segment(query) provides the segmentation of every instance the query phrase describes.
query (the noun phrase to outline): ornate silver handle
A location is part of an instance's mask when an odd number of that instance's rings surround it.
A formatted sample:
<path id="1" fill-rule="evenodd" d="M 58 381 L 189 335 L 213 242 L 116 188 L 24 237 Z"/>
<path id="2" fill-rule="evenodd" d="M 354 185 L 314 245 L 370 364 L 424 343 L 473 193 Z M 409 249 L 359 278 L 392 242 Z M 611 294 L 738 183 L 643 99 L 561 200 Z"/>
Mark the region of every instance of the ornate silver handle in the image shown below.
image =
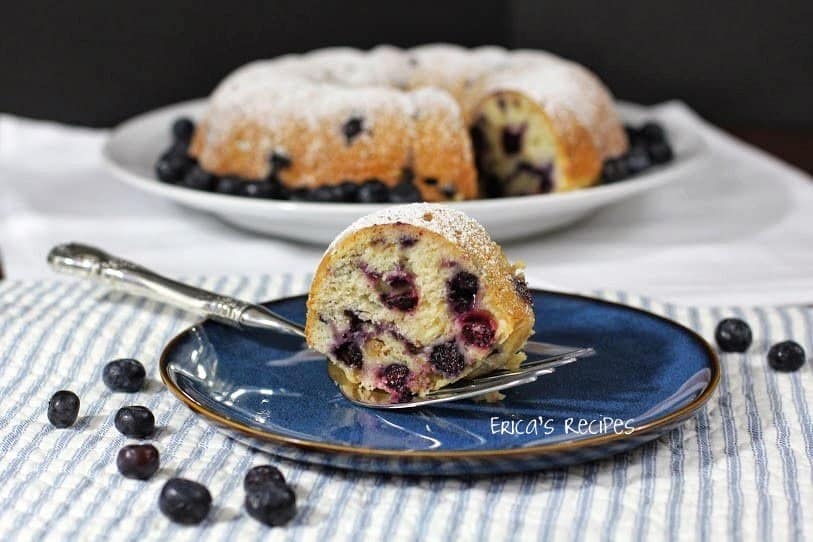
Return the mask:
<path id="1" fill-rule="evenodd" d="M 99 281 L 114 289 L 138 296 L 148 297 L 232 326 L 268 329 L 303 336 L 305 331 L 301 326 L 284 318 L 261 306 L 198 288 L 167 278 L 136 264 L 111 255 L 97 248 L 76 243 L 55 246 L 48 254 L 48 262 L 55 271 Z"/>

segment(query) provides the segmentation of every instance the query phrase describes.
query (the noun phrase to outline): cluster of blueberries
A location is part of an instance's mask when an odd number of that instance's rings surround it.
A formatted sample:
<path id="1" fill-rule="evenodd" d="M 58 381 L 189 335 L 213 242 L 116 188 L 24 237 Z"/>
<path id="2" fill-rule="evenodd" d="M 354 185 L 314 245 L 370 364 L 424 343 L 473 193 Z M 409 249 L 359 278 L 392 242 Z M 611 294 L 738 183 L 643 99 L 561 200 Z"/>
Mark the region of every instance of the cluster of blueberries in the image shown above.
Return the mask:
<path id="1" fill-rule="evenodd" d="M 627 153 L 619 157 L 605 161 L 602 170 L 602 182 L 606 184 L 620 181 L 634 176 L 654 166 L 667 163 L 673 159 L 674 153 L 668 141 L 665 131 L 661 125 L 650 120 L 639 127 L 627 125 L 625 128 L 629 142 L 629 149 Z"/>
<path id="2" fill-rule="evenodd" d="M 349 180 L 332 186 L 322 186 L 312 189 L 288 189 L 279 181 L 278 173 L 291 165 L 290 157 L 274 152 L 270 158 L 270 173 L 268 178 L 263 180 L 249 180 L 234 176 L 217 176 L 201 168 L 196 159 L 189 155 L 188 148 L 195 129 L 195 124 L 191 119 L 183 117 L 174 121 L 171 128 L 173 143 L 159 158 L 155 166 L 156 176 L 163 182 L 197 190 L 247 197 L 299 201 L 365 203 L 409 203 L 423 201 L 420 192 L 413 182 L 414 176 L 411 170 L 404 168 L 401 182 L 390 188 L 378 179 L 369 179 L 360 183 Z M 664 164 L 672 160 L 674 155 L 664 130 L 660 124 L 650 121 L 638 127 L 625 126 L 631 149 L 624 155 L 604 162 L 601 177 L 602 183 L 614 183 L 634 176 L 656 165 Z M 362 129 L 358 119 L 350 119 L 343 129 L 349 141 Z"/>
<path id="3" fill-rule="evenodd" d="M 269 465 L 260 465 L 249 470 L 244 479 L 245 499 L 245 509 L 250 516 L 267 525 L 277 526 L 286 524 L 296 514 L 296 496 L 278 469 Z M 211 494 L 205 486 L 192 480 L 181 478 L 172 478 L 165 483 L 159 497 L 159 508 L 171 521 L 186 525 L 198 524 L 206 518 L 210 511 L 212 502 Z M 119 472 L 127 478 L 145 480 L 150 478 L 158 471 L 160 464 L 159 452 L 153 444 L 128 444 L 119 450 L 116 461 Z M 111 391 L 133 393 L 143 388 L 146 373 L 142 364 L 134 359 L 120 359 L 109 362 L 103 369 L 103 381 Z M 117 430 L 127 437 L 139 439 L 149 438 L 155 432 L 155 419 L 153 413 L 146 406 L 134 405 L 120 408 L 115 415 L 114 424 Z M 58 428 L 70 427 L 77 421 L 81 401 L 73 391 L 62 390 L 55 393 L 49 401 L 47 415 L 51 424 Z"/>
<path id="4" fill-rule="evenodd" d="M 489 311 L 475 309 L 475 302 L 480 283 L 477 275 L 464 271 L 459 271 L 447 283 L 447 300 L 459 322 L 461 343 L 484 349 L 491 347 L 494 342 L 497 326 Z M 383 277 L 380 273 L 364 270 L 367 277 L 383 290 L 380 299 L 387 307 L 405 312 L 412 310 L 419 301 L 413 275 L 402 271 Z M 371 321 L 362 319 L 351 310 L 346 310 L 345 315 L 351 321 L 348 329 L 341 334 L 332 350 L 333 356 L 348 367 L 360 369 L 364 361 L 364 355 L 358 341 L 360 336 L 367 337 L 368 333 L 363 326 Z M 447 377 L 457 376 L 464 369 L 466 360 L 458 345 L 457 339 L 433 346 L 429 355 L 429 361 L 433 368 Z M 397 402 L 407 402 L 414 396 L 408 387 L 410 371 L 406 365 L 394 363 L 383 368 L 380 374 L 392 396 Z M 515 280 L 515 287 L 519 295 L 530 305 L 534 303 L 524 280 Z M 389 330 L 392 335 L 403 342 L 407 350 L 416 354 L 421 350 L 402 336 Z M 402 246 L 412 246 L 416 240 L 402 237 Z"/>
<path id="5" fill-rule="evenodd" d="M 284 525 L 296 514 L 296 496 L 280 471 L 271 465 L 261 465 L 250 469 L 244 478 L 245 508 L 249 515 L 262 523 L 272 526 Z M 209 490 L 200 483 L 182 478 L 172 478 L 166 482 L 159 496 L 159 509 L 171 520 L 177 523 L 189 525 L 201 523 L 210 512 L 212 500 Z M 157 472 L 160 464 L 159 451 L 151 444 L 129 444 L 119 450 L 116 462 L 119 472 L 125 477 L 146 481 Z M 103 382 L 111 391 L 134 393 L 143 387 L 146 373 L 142 363 L 133 359 L 120 359 L 109 362 L 103 369 Z M 128 438 L 147 439 L 155 430 L 154 414 L 145 406 L 133 405 L 120 408 L 115 415 L 114 424 L 117 430 Z M 753 339 L 751 328 L 744 320 L 728 317 L 717 324 L 714 338 L 722 352 L 744 352 L 751 346 Z M 78 418 L 80 399 L 73 391 L 61 390 L 52 395 L 48 405 L 47 418 L 54 427 L 63 428 L 72 426 Z M 773 345 L 767 355 L 768 364 L 775 370 L 785 372 L 797 371 L 805 362 L 806 354 L 802 346 L 790 339 Z M 458 349 L 443 348 L 432 354 L 434 363 L 451 372 L 460 364 Z M 391 380 L 405 381 L 405 374 L 387 375 Z"/>
<path id="6" fill-rule="evenodd" d="M 195 129 L 193 121 L 187 118 L 178 118 L 171 127 L 173 143 L 160 157 L 155 166 L 156 176 L 163 182 L 197 190 L 233 195 L 257 198 L 321 202 L 392 203 L 409 203 L 422 201 L 421 194 L 413 182 L 413 173 L 409 170 L 404 170 L 401 182 L 391 188 L 379 180 L 370 179 L 360 183 L 345 181 L 337 185 L 305 189 L 288 190 L 278 179 L 278 172 L 290 165 L 290 159 L 285 155 L 274 153 L 270 159 L 270 176 L 263 180 L 249 180 L 233 176 L 219 177 L 201 168 L 195 159 L 188 154 L 188 147 Z"/>
<path id="7" fill-rule="evenodd" d="M 745 321 L 735 318 L 726 318 L 717 325 L 715 332 L 715 339 L 722 352 L 734 352 L 741 353 L 746 351 L 751 346 L 753 338 L 751 329 Z M 767 354 L 767 360 L 770 366 L 775 370 L 783 372 L 790 372 L 798 370 L 805 362 L 806 354 L 802 346 L 791 340 L 786 340 L 772 345 Z"/>

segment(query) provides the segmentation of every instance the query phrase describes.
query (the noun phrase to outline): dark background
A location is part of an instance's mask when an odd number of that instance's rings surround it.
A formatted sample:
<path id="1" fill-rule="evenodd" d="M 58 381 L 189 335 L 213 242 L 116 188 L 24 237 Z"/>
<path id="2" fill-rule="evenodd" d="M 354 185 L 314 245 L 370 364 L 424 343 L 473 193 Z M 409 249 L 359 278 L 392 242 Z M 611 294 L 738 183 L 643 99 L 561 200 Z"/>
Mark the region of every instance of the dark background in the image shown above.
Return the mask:
<path id="1" fill-rule="evenodd" d="M 346 45 L 367 48 L 383 42 L 403 46 L 442 41 L 472 46 L 486 44 L 547 49 L 587 65 L 600 75 L 618 98 L 649 104 L 679 97 L 710 120 L 748 138 L 748 133 L 797 138 L 799 158 L 813 154 L 810 144 L 813 131 L 813 1 L 775 3 L 722 1 L 714 2 L 588 1 L 559 3 L 528 0 L 500 1 L 322 2 L 312 0 L 251 2 L 196 0 L 158 2 L 5 2 L 0 17 L 0 111 L 32 117 L 96 126 L 110 126 L 134 114 L 180 100 L 206 95 L 225 74 L 248 60 L 333 45 Z"/>

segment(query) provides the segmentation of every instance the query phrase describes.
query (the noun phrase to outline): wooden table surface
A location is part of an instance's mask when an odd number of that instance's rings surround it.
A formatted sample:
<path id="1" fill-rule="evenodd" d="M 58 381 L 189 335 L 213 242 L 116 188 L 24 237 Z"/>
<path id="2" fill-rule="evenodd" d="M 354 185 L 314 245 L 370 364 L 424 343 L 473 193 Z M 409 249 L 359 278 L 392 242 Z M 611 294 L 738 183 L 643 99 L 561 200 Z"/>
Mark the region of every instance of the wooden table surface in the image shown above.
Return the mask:
<path id="1" fill-rule="evenodd" d="M 780 158 L 812 175 L 813 175 L 813 131 L 748 127 L 725 127 L 726 131 L 752 145 Z M 2 262 L 2 247 L 0 247 L 0 279 L 4 278 Z"/>

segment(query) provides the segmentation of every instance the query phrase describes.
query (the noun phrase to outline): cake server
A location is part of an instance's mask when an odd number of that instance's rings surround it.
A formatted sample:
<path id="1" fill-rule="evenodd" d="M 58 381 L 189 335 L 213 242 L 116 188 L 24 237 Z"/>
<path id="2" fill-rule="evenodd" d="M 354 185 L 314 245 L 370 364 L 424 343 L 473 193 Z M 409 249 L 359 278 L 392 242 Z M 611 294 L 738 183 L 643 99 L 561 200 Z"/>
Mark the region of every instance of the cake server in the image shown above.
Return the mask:
<path id="1" fill-rule="evenodd" d="M 114 256 L 94 247 L 76 243 L 55 246 L 48 254 L 48 262 L 53 269 L 59 272 L 98 281 L 115 290 L 141 297 L 146 297 L 225 324 L 241 328 L 257 328 L 297 335 L 304 338 L 304 328 L 299 324 L 292 322 L 262 306 L 195 287 L 160 275 L 139 265 Z"/>
<path id="2" fill-rule="evenodd" d="M 48 254 L 48 262 L 53 269 L 59 272 L 98 281 L 115 290 L 169 304 L 189 312 L 241 329 L 259 329 L 296 335 L 304 338 L 304 327 L 287 319 L 260 305 L 201 289 L 160 275 L 139 265 L 114 256 L 94 247 L 77 243 L 57 245 Z M 405 403 L 392 403 L 388 400 L 363 397 L 355 386 L 348 385 L 341 370 L 328 363 L 328 372 L 346 398 L 359 405 L 378 408 L 411 408 L 468 398 L 533 382 L 540 376 L 551 373 L 558 367 L 595 353 L 592 348 L 573 347 L 530 341 L 524 347 L 524 352 L 534 356 L 515 370 L 503 370 L 466 380 L 462 380 Z"/>

